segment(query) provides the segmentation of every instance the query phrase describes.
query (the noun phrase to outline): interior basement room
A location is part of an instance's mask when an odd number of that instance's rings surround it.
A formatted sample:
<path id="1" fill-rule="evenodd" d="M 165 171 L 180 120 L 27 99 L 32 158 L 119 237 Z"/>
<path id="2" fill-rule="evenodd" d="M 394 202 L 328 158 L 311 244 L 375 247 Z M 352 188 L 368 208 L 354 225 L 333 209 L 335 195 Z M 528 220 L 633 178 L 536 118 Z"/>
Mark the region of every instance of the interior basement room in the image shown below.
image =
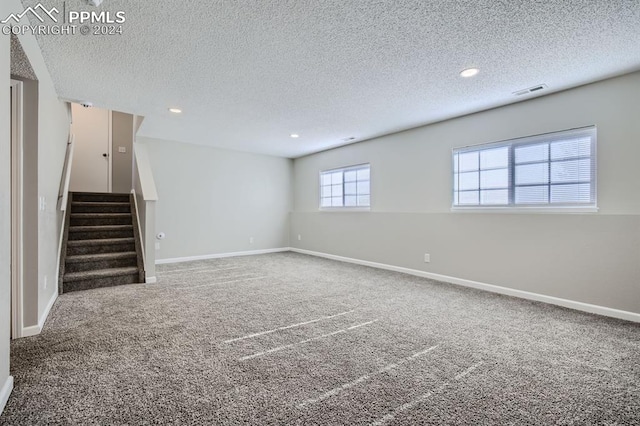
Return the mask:
<path id="1" fill-rule="evenodd" d="M 382 426 L 447 425 L 623 426 L 640 424 L 640 0 L 278 0 L 256 1 L 4 0 L 0 1 L 0 202 L 0 426 L 65 425 L 359 425 Z"/>

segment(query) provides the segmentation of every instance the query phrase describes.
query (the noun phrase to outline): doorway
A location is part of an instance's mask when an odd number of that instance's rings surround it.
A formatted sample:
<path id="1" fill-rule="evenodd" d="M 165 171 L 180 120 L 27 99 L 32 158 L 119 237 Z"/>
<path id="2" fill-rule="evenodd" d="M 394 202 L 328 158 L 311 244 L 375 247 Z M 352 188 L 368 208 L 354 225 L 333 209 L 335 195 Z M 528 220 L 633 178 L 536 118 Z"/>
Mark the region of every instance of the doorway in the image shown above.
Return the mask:
<path id="1" fill-rule="evenodd" d="M 108 193 L 112 192 L 112 165 L 111 161 L 112 143 L 112 111 L 93 107 L 87 107 L 77 104 L 72 104 L 72 131 L 75 137 L 74 160 L 71 171 L 70 192 L 77 192 Z"/>
<path id="2" fill-rule="evenodd" d="M 11 318 L 11 335 L 13 339 L 22 338 L 23 322 L 22 310 L 23 288 L 23 207 L 23 184 L 22 180 L 23 160 L 23 83 L 15 80 L 11 80 L 10 92 L 11 112 L 11 295 L 12 311 Z"/>

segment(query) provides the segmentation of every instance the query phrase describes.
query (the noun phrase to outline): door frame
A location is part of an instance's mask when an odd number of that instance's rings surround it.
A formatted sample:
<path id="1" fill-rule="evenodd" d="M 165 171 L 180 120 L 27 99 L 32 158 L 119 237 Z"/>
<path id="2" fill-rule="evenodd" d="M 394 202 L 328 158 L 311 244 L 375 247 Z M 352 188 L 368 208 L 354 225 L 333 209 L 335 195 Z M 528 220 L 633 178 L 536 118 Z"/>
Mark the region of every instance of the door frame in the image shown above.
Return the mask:
<path id="1" fill-rule="evenodd" d="M 11 296 L 12 303 L 11 328 L 12 339 L 22 338 L 23 330 L 23 316 L 22 312 L 23 304 L 23 222 L 22 210 L 23 206 L 23 183 L 22 179 L 23 173 L 23 85 L 22 81 L 11 80 Z"/>

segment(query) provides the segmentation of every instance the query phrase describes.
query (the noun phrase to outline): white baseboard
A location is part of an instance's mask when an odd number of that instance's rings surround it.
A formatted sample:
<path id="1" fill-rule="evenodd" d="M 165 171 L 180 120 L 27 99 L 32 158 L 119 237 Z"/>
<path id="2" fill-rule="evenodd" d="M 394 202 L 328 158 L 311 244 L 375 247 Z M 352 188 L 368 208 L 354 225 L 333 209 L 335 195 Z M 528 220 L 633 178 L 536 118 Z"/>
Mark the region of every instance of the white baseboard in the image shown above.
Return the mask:
<path id="1" fill-rule="evenodd" d="M 200 260 L 245 256 L 282 252 L 290 251 L 290 247 L 282 247 L 284 248 L 279 248 L 259 250 L 216 254 L 186 257 L 177 258 L 163 259 L 156 260 L 156 264 L 166 264 L 186 262 Z"/>
<path id="2" fill-rule="evenodd" d="M 37 325 L 33 325 L 35 326 L 23 327 L 22 332 L 20 338 L 25 338 L 35 336 L 39 334 L 40 334 L 42 329 Z"/>
<path id="3" fill-rule="evenodd" d="M 37 335 L 41 333 L 44 327 L 44 325 L 55 302 L 57 300 L 58 294 L 57 289 L 53 294 L 44 311 L 42 316 L 41 316 L 37 325 L 22 328 L 21 338 L 31 337 Z"/>
<path id="4" fill-rule="evenodd" d="M 2 387 L 0 391 L 0 415 L 4 411 L 4 407 L 5 408 L 11 393 L 13 389 L 13 377 L 9 376 Z"/>
<path id="5" fill-rule="evenodd" d="M 621 319 L 634 322 L 640 322 L 640 314 L 632 312 L 619 310 L 602 306 L 589 304 L 526 291 L 508 288 L 434 273 L 357 259 L 301 249 L 291 247 L 291 251 L 304 254 L 350 263 L 403 273 L 481 290 L 555 305 L 586 312 Z"/>

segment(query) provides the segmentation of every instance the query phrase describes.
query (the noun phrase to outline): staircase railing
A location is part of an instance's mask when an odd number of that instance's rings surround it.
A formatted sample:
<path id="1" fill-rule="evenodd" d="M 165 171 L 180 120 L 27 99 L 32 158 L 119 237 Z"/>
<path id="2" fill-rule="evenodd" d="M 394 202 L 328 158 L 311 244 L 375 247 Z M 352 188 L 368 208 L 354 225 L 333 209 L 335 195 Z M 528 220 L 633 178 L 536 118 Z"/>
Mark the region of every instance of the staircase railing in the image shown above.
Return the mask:
<path id="1" fill-rule="evenodd" d="M 146 283 L 152 283 L 156 282 L 155 269 L 155 210 L 158 197 L 154 179 L 147 152 L 146 147 L 136 143 L 134 146 L 134 166 L 133 185 L 132 192 L 134 196 L 135 206 L 138 216 L 138 223 L 142 246 Z"/>
<path id="2" fill-rule="evenodd" d="M 67 145 L 62 175 L 57 202 L 57 208 L 61 211 L 65 211 L 67 204 L 71 174 L 75 144 L 75 138 L 73 133 L 70 133 Z"/>
<path id="3" fill-rule="evenodd" d="M 66 245 L 68 229 L 68 223 L 70 219 L 70 212 L 68 208 L 72 199 L 69 196 L 69 189 L 75 144 L 75 138 L 70 128 L 68 143 L 67 144 L 61 180 L 57 202 L 57 209 L 63 212 L 59 230 L 59 242 L 57 258 L 57 270 L 56 275 L 58 278 L 58 291 L 62 294 L 62 280 L 61 278 L 64 273 L 64 266 L 66 249 Z"/>

